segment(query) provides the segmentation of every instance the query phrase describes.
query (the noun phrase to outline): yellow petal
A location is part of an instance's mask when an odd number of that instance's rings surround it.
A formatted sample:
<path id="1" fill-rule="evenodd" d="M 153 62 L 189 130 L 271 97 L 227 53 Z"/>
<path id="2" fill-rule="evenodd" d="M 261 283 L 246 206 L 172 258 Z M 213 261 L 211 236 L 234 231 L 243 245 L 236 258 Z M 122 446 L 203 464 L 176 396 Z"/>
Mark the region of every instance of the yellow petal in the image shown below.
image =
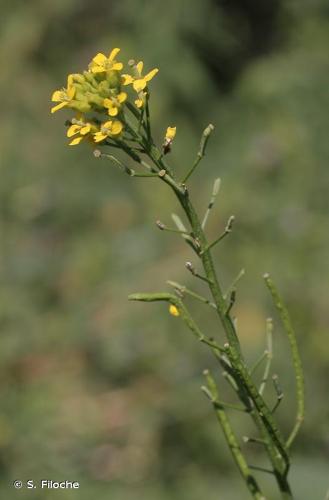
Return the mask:
<path id="1" fill-rule="evenodd" d="M 119 102 L 120 103 L 126 102 L 125 101 L 127 98 L 127 94 L 124 92 L 122 92 L 118 94 L 117 99 Z"/>
<path id="2" fill-rule="evenodd" d="M 84 139 L 82 138 L 84 137 L 80 136 L 75 138 L 68 144 L 71 146 L 77 145 Z"/>
<path id="3" fill-rule="evenodd" d="M 107 61 L 107 60 L 106 56 L 102 53 L 98 53 L 92 60 L 96 65 L 100 66 L 104 66 L 104 65 Z"/>
<path id="4" fill-rule="evenodd" d="M 59 90 L 57 90 L 53 92 L 51 99 L 54 102 L 61 102 L 62 100 L 63 95 L 63 91 Z"/>
<path id="5" fill-rule="evenodd" d="M 133 81 L 133 87 L 136 92 L 140 92 L 141 91 L 146 87 L 147 83 L 145 79 L 138 79 Z"/>
<path id="6" fill-rule="evenodd" d="M 107 98 L 105 98 L 103 102 L 103 106 L 107 108 L 110 108 L 113 104 L 111 100 Z"/>
<path id="7" fill-rule="evenodd" d="M 141 61 L 137 63 L 136 68 L 139 75 L 140 76 L 142 75 L 143 67 L 143 61 Z"/>
<path id="8" fill-rule="evenodd" d="M 92 73 L 97 73 L 104 72 L 105 70 L 104 66 L 100 66 L 96 65 L 90 68 Z"/>
<path id="9" fill-rule="evenodd" d="M 81 128 L 80 125 L 74 124 L 73 124 L 68 128 L 67 133 L 67 137 L 71 137 L 79 132 L 80 128 Z"/>
<path id="10" fill-rule="evenodd" d="M 137 99 L 134 101 L 136 106 L 139 108 L 143 107 L 144 102 L 143 101 L 142 99 Z"/>
<path id="11" fill-rule="evenodd" d="M 91 125 L 89 123 L 87 124 L 81 128 L 80 133 L 82 136 L 87 134 L 89 133 L 91 129 Z"/>
<path id="12" fill-rule="evenodd" d="M 67 87 L 68 89 L 71 85 L 72 87 L 74 75 L 73 74 L 69 74 L 67 80 Z"/>
<path id="13" fill-rule="evenodd" d="M 174 138 L 176 134 L 176 127 L 168 127 L 166 133 L 165 137 L 170 141 L 172 141 Z"/>
<path id="14" fill-rule="evenodd" d="M 169 307 L 169 310 L 170 314 L 176 317 L 180 315 L 179 311 L 177 307 L 175 305 L 171 304 Z"/>
<path id="15" fill-rule="evenodd" d="M 117 120 L 112 123 L 111 131 L 111 135 L 119 135 L 121 132 L 123 128 L 123 126 L 121 122 Z"/>
<path id="16" fill-rule="evenodd" d="M 111 116 L 116 116 L 118 113 L 118 108 L 114 105 L 112 105 L 108 110 L 108 114 Z"/>
<path id="17" fill-rule="evenodd" d="M 151 70 L 144 78 L 147 82 L 151 80 L 158 72 L 159 71 L 156 67 L 155 69 Z"/>
<path id="18" fill-rule="evenodd" d="M 97 143 L 102 141 L 107 138 L 107 135 L 102 133 L 103 132 L 98 132 L 94 134 L 94 141 Z"/>
<path id="19" fill-rule="evenodd" d="M 105 128 L 111 128 L 113 121 L 112 123 L 112 119 L 111 121 L 104 122 L 102 126 Z"/>
<path id="20" fill-rule="evenodd" d="M 113 61 L 118 53 L 120 52 L 120 48 L 114 48 L 111 52 L 109 56 L 109 61 Z"/>
<path id="21" fill-rule="evenodd" d="M 69 100 L 72 100 L 76 92 L 76 88 L 72 86 L 73 87 L 70 87 L 67 91 L 67 96 Z"/>
<path id="22" fill-rule="evenodd" d="M 123 64 L 118 62 L 114 63 L 112 66 L 112 70 L 116 70 L 118 71 L 122 70 L 123 66 Z"/>
<path id="23" fill-rule="evenodd" d="M 124 74 L 120 76 L 122 76 L 122 83 L 124 86 L 127 85 L 132 84 L 134 82 L 134 78 L 130 75 L 128 74 Z"/>
<path id="24" fill-rule="evenodd" d="M 51 109 L 51 113 L 53 113 L 66 106 L 67 106 L 68 103 L 65 101 L 66 102 L 62 102 L 52 108 Z"/>

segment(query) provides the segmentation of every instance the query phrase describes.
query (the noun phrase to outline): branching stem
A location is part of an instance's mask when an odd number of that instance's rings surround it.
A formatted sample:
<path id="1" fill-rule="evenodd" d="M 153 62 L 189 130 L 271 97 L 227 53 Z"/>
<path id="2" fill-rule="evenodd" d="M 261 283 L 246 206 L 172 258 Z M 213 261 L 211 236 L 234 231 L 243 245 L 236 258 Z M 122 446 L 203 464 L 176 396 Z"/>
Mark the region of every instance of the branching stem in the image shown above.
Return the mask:
<path id="1" fill-rule="evenodd" d="M 203 388 L 203 390 L 213 405 L 218 421 L 221 426 L 224 435 L 233 457 L 242 476 L 253 498 L 259 500 L 265 500 L 265 498 L 245 459 L 238 442 L 237 438 L 229 421 L 223 406 L 219 400 L 218 388 L 212 376 L 208 370 L 205 370 L 204 374 L 207 382 L 207 389 Z"/>
<path id="2" fill-rule="evenodd" d="M 163 175 L 159 177 L 171 187 L 184 211 L 191 228 L 190 234 L 192 234 L 198 246 L 194 248 L 202 263 L 205 275 L 202 279 L 207 282 L 213 299 L 214 304 L 228 342 L 222 347 L 202 333 L 193 320 L 180 298 L 171 294 L 135 294 L 129 298 L 136 300 L 166 300 L 177 307 L 183 320 L 198 339 L 209 346 L 215 356 L 222 365 L 238 396 L 252 417 L 260 433 L 273 467 L 273 471 L 283 499 L 293 499 L 287 479 L 290 463 L 287 446 L 269 408 L 261 395 L 265 387 L 263 380 L 261 393 L 257 388 L 244 361 L 234 323 L 229 312 L 234 302 L 235 283 L 230 291 L 231 298 L 230 305 L 227 306 L 226 296 L 222 292 L 212 258 L 211 249 L 223 237 L 231 231 L 233 219 L 229 219 L 223 235 L 210 245 L 208 243 L 198 216 L 190 200 L 188 190 L 185 183 L 192 173 L 203 156 L 208 136 L 204 136 L 204 144 L 200 146 L 200 154 L 192 168 L 182 183 L 178 184 L 163 161 L 160 153 L 152 144 L 147 151 L 147 154 Z M 227 418 L 223 406 L 216 408 L 218 418 Z M 264 498 L 252 482 L 253 493 L 255 498 Z M 267 380 L 270 368 L 268 358 L 263 379 Z M 191 263 L 187 263 L 192 274 L 199 277 Z M 245 472 L 250 470 L 240 450 L 240 454 L 245 462 L 243 466 Z M 288 440 L 288 446 L 296 433 L 295 428 Z M 246 485 L 250 488 L 249 477 L 249 473 L 245 475 Z M 225 419 L 224 434 L 230 432 Z M 235 454 L 237 448 L 233 447 L 231 451 Z M 234 456 L 241 471 L 241 465 Z M 284 317 L 284 323 L 288 323 L 285 315 Z M 213 398 L 219 404 L 218 398 Z M 300 418 L 300 410 L 297 417 Z"/>

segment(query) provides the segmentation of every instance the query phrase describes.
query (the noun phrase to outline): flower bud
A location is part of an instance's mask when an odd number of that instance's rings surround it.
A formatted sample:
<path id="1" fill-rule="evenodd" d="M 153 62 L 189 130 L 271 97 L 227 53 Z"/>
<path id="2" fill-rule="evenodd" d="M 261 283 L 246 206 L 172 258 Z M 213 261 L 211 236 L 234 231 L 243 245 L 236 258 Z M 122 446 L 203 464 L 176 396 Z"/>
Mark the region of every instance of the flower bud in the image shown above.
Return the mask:
<path id="1" fill-rule="evenodd" d="M 100 107 L 103 107 L 104 98 L 97 94 L 88 92 L 86 95 L 86 98 L 89 103 L 94 104 L 95 104 Z"/>
<path id="2" fill-rule="evenodd" d="M 90 104 L 86 101 L 73 100 L 68 104 L 68 108 L 69 107 L 83 113 L 89 112 L 91 109 L 91 108 Z"/>
<path id="3" fill-rule="evenodd" d="M 100 82 L 98 86 L 98 89 L 100 93 L 105 94 L 104 97 L 108 95 L 108 93 L 110 90 L 110 86 L 108 81 L 107 80 L 103 80 L 105 81 Z"/>
<path id="4" fill-rule="evenodd" d="M 107 72 L 107 80 L 109 84 L 109 87 L 113 89 L 120 89 L 121 79 L 120 73 L 118 71 L 112 70 Z"/>
<path id="5" fill-rule="evenodd" d="M 78 74 L 74 74 L 70 75 L 72 76 L 72 81 L 75 82 L 82 84 L 86 83 L 85 82 L 85 79 L 83 75 L 76 73 Z"/>
<path id="6" fill-rule="evenodd" d="M 81 92 L 80 93 L 84 91 L 84 86 L 82 84 L 78 83 L 74 83 L 74 86 L 77 92 Z"/>

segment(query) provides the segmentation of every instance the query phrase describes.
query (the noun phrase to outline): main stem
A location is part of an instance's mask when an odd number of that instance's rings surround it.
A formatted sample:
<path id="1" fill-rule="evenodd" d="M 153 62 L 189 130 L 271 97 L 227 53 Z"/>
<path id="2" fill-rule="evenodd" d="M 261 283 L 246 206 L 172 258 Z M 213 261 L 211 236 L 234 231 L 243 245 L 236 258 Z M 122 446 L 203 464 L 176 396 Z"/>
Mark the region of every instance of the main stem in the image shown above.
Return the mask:
<path id="1" fill-rule="evenodd" d="M 209 287 L 215 303 L 217 307 L 217 311 L 229 344 L 228 349 L 228 354 L 231 364 L 237 371 L 238 376 L 255 406 L 258 413 L 262 417 L 259 419 L 260 425 L 266 428 L 264 430 L 269 437 L 268 442 L 272 439 L 276 445 L 267 447 L 274 470 L 276 479 L 282 495 L 282 499 L 293 499 L 287 479 L 287 475 L 289 467 L 289 460 L 282 437 L 270 411 L 262 398 L 259 394 L 246 368 L 240 348 L 240 346 L 233 322 L 229 314 L 227 314 L 228 306 L 224 298 L 213 262 L 210 250 L 207 247 L 207 241 L 199 219 L 190 200 L 187 191 L 185 194 L 175 191 L 181 205 L 191 225 L 194 236 L 198 240 L 201 249 L 200 256 L 206 276 L 209 281 Z M 282 457 L 278 457 L 277 448 Z"/>
<path id="2" fill-rule="evenodd" d="M 195 250 L 201 260 L 211 293 L 216 306 L 217 312 L 227 338 L 228 343 L 224 346 L 228 359 L 231 364 L 237 380 L 244 388 L 254 407 L 254 412 L 258 414 L 259 427 L 264 437 L 267 436 L 266 449 L 274 469 L 274 473 L 283 499 L 288 500 L 293 498 L 287 479 L 290 464 L 286 444 L 280 432 L 271 412 L 253 381 L 242 355 L 238 338 L 230 313 L 230 309 L 227 304 L 220 286 L 208 243 L 198 216 L 190 200 L 188 191 L 185 185 L 177 183 L 171 172 L 163 162 L 161 155 L 156 147 L 152 144 L 148 144 L 145 148 L 146 153 L 163 175 L 159 177 L 172 188 L 190 223 L 193 236 L 197 244 Z"/>
<path id="3" fill-rule="evenodd" d="M 184 210 L 192 228 L 194 236 L 198 241 L 202 250 L 200 257 L 204 268 L 205 273 L 209 281 L 209 286 L 215 303 L 217 307 L 217 311 L 230 345 L 236 349 L 240 354 L 240 347 L 239 342 L 232 319 L 226 312 L 227 310 L 227 304 L 224 298 L 217 276 L 213 262 L 210 250 L 207 248 L 208 244 L 199 219 L 196 213 L 187 193 L 183 195 L 176 193 L 181 205 Z"/>

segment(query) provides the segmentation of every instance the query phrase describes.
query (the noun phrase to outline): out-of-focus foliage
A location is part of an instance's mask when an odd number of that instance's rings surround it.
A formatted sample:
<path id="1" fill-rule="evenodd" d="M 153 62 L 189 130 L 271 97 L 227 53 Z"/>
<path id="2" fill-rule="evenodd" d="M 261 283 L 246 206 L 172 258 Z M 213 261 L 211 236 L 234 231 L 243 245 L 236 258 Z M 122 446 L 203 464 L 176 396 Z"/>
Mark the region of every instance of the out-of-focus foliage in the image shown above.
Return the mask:
<path id="1" fill-rule="evenodd" d="M 307 381 L 307 419 L 294 449 L 292 481 L 298 500 L 322 499 L 326 489 L 328 465 L 328 290 L 329 268 L 328 197 L 329 191 L 328 150 L 328 6 L 326 1 L 278 1 L 135 1 L 37 0 L 26 2 L 15 0 L 2 2 L 0 25 L 1 84 L 0 185 L 1 220 L 0 361 L 0 459 L 2 497 L 40 500 L 58 498 L 59 493 L 51 490 L 14 491 L 11 484 L 14 479 L 67 479 L 81 481 L 80 491 L 64 492 L 60 498 L 135 500 L 209 500 L 247 498 L 209 406 L 199 391 L 202 370 L 214 363 L 165 306 L 127 304 L 128 292 L 164 290 L 166 279 L 174 279 L 202 291 L 185 269 L 184 261 L 192 256 L 177 236 L 158 232 L 153 222 L 158 218 L 167 223 L 177 206 L 170 193 L 155 180 L 130 179 L 104 161 L 94 159 L 88 147 L 66 148 L 63 130 L 64 113 L 50 117 L 48 100 L 53 89 L 65 84 L 65 74 L 83 69 L 94 53 L 119 46 L 126 57 L 143 58 L 148 68 L 161 68 L 152 86 L 152 117 L 156 136 L 161 140 L 168 125 L 178 125 L 171 161 L 182 175 L 193 160 L 201 130 L 211 121 L 217 126 L 207 156 L 192 182 L 192 193 L 201 212 L 206 208 L 213 178 L 222 177 L 222 190 L 209 226 L 209 239 L 216 236 L 232 212 L 237 220 L 233 235 L 214 252 L 225 286 L 243 266 L 247 273 L 240 285 L 236 310 L 242 342 L 251 361 L 263 350 L 265 317 L 273 312 L 260 276 L 266 271 L 272 274 L 287 299 L 298 334 Z M 275 370 L 279 372 L 286 398 L 279 411 L 283 429 L 290 431 L 295 405 L 288 347 L 278 323 L 275 319 Z M 221 339 L 221 329 L 205 307 L 193 304 L 196 319 Z M 235 422 L 241 434 L 248 434 L 248 419 L 239 417 Z M 261 463 L 261 450 L 251 449 L 251 461 Z"/>

